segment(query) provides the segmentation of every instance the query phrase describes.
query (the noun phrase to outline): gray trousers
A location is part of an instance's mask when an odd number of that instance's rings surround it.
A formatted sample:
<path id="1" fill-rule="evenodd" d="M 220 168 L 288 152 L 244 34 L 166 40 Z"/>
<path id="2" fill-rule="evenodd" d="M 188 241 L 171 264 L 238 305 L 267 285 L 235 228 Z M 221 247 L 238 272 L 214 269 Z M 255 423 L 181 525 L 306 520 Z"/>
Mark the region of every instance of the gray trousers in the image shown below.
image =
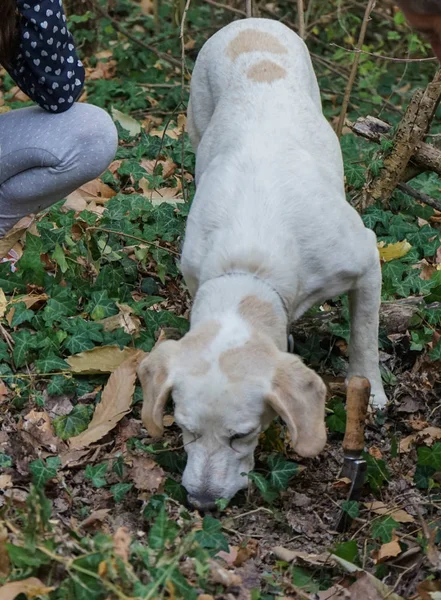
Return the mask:
<path id="1" fill-rule="evenodd" d="M 118 141 L 116 129 L 109 115 L 101 109 L 92 105 L 78 103 L 62 114 L 49 113 L 38 107 L 27 108 L 0 114 L 0 239 L 18 221 L 24 216 L 37 213 L 63 198 L 85 183 L 99 176 L 109 165 L 115 155 Z"/>

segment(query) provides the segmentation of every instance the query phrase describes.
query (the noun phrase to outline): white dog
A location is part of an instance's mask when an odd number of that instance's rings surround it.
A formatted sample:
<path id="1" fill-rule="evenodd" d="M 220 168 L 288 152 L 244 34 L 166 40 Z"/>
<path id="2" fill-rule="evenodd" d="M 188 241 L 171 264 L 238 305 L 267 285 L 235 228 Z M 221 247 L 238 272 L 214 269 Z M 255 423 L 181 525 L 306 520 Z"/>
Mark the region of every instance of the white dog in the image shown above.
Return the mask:
<path id="1" fill-rule="evenodd" d="M 260 435 L 277 413 L 285 421 L 298 455 L 315 457 L 327 442 L 324 420 L 325 386 L 320 377 L 287 351 L 287 326 L 315 304 L 348 291 L 352 318 L 349 375 L 362 375 L 370 380 L 375 403 L 382 407 L 386 402 L 379 369 L 378 329 L 381 277 L 376 238 L 345 199 L 342 158 L 338 140 L 322 113 L 318 86 L 305 43 L 294 33 L 279 22 L 263 19 L 236 20 L 215 34 L 200 51 L 193 74 L 188 119 L 189 136 L 196 151 L 196 192 L 189 217 L 182 257 L 182 271 L 194 302 L 189 333 L 179 341 L 164 341 L 142 363 L 138 371 L 144 393 L 142 420 L 151 436 L 163 434 L 163 410 L 171 394 L 175 405 L 175 420 L 181 428 L 188 457 L 183 483 L 195 508 L 210 509 L 217 497 L 230 498 L 248 483 L 244 474 L 254 467 L 253 453 Z"/>

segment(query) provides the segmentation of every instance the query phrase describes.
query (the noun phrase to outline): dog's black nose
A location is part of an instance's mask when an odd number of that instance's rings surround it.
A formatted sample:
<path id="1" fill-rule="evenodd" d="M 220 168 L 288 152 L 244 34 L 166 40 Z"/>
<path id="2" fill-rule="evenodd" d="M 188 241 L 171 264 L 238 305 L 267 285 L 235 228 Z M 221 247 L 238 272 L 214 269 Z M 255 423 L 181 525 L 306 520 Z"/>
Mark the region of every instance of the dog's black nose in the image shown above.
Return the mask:
<path id="1" fill-rule="evenodd" d="M 207 494 L 200 494 L 196 495 L 188 495 L 188 502 L 190 506 L 194 508 L 203 513 L 217 510 L 217 505 L 214 498 Z"/>

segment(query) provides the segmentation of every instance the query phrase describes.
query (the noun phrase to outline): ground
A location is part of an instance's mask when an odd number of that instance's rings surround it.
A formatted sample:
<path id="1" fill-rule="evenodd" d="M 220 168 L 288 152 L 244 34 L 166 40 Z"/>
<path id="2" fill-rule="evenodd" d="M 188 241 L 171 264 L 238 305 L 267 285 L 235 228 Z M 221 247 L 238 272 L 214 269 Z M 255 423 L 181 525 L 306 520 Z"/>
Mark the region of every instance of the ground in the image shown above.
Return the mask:
<path id="1" fill-rule="evenodd" d="M 116 159 L 101 178 L 86 185 L 38 218 L 18 231 L 11 260 L 0 263 L 0 584 L 1 600 L 20 594 L 52 600 L 185 598 L 205 600 L 295 598 L 314 600 L 332 598 L 430 600 L 440 598 L 441 414 L 440 396 L 441 272 L 440 230 L 441 213 L 396 191 L 388 208 L 380 203 L 363 212 L 364 223 L 375 230 L 381 245 L 384 305 L 412 297 L 420 302 L 411 319 L 383 322 L 380 338 L 383 378 L 391 402 L 384 412 L 369 413 L 366 434 L 367 481 L 358 500 L 347 502 L 348 483 L 339 476 L 343 460 L 342 441 L 346 420 L 344 383 L 348 336 L 347 301 L 340 297 L 314 309 L 295 329 L 296 351 L 323 376 L 328 386 L 328 445 L 318 458 L 305 460 L 295 455 L 283 425 L 276 421 L 262 437 L 248 491 L 240 494 L 228 505 L 220 498 L 218 514 L 203 516 L 187 508 L 180 480 L 186 456 L 169 406 L 164 437 L 160 442 L 150 439 L 140 420 L 141 389 L 135 379 L 136 364 L 161 336 L 178 337 L 187 330 L 190 302 L 176 264 L 193 190 L 194 157 L 185 130 L 185 112 L 191 68 L 204 39 L 232 19 L 241 17 L 242 4 L 190 3 L 188 13 L 178 4 L 115 0 L 82 15 L 71 14 L 69 20 L 87 67 L 88 81 L 82 99 L 108 109 L 117 124 L 121 141 Z M 416 87 L 425 87 L 436 71 L 435 62 L 413 60 L 430 56 L 430 49 L 407 28 L 401 15 L 387 0 L 379 1 L 371 16 L 349 104 L 348 120 L 370 114 L 397 125 Z M 305 6 L 307 42 L 319 80 L 325 114 L 336 127 L 366 4 L 351 1 L 310 3 Z M 381 170 L 387 145 L 373 147 L 344 128 L 342 138 L 348 199 L 355 204 L 367 177 Z M 0 113 L 28 105 L 27 100 L 4 72 L 0 74 Z M 258 5 L 261 15 L 279 19 L 296 29 L 297 6 L 283 1 Z M 411 185 L 436 199 L 441 199 L 438 176 L 424 172 Z M 337 534 L 334 526 L 342 507 L 355 519 L 348 534 Z M 435 117 L 429 139 L 435 142 L 439 128 Z M 94 57 L 89 48 L 99 46 Z"/>

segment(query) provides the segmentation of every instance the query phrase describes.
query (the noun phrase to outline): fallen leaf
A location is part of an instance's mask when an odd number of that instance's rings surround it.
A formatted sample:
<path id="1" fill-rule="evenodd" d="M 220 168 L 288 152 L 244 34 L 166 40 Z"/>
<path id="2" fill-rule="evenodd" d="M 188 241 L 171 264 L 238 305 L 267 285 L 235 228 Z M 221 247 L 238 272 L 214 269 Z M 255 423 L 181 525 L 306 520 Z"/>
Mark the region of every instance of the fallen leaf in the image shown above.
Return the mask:
<path id="1" fill-rule="evenodd" d="M 405 239 L 404 241 L 398 242 L 391 244 L 385 245 L 384 242 L 379 242 L 377 245 L 379 251 L 380 257 L 382 261 L 386 262 L 400 258 L 404 257 L 411 249 L 412 247 Z"/>
<path id="2" fill-rule="evenodd" d="M 242 582 L 242 578 L 230 571 L 220 566 L 221 565 L 217 562 L 211 559 L 210 564 L 210 569 L 212 582 L 225 586 L 227 588 L 235 586 L 240 586 Z"/>
<path id="3" fill-rule="evenodd" d="M 96 523 L 100 523 L 104 521 L 107 517 L 110 512 L 110 509 L 100 509 L 95 511 L 94 511 L 84 520 L 80 523 L 79 527 L 84 529 L 96 524 Z"/>
<path id="4" fill-rule="evenodd" d="M 397 538 L 390 542 L 382 545 L 379 550 L 375 552 L 374 559 L 375 564 L 383 562 L 388 559 L 394 557 L 398 556 L 402 551 L 402 550 Z"/>
<path id="5" fill-rule="evenodd" d="M 3 474 L 1 475 L 0 476 L 0 490 L 4 490 L 8 488 L 12 488 L 13 487 L 11 475 L 7 474 Z"/>
<path id="6" fill-rule="evenodd" d="M 6 312 L 6 309 L 8 302 L 2 288 L 0 288 L 0 319 L 3 318 Z"/>
<path id="7" fill-rule="evenodd" d="M 130 116 L 118 110 L 112 106 L 111 109 L 111 113 L 114 121 L 120 124 L 121 127 L 129 132 L 129 134 L 133 137 L 137 135 L 141 132 L 142 128 L 141 124 Z"/>
<path id="8" fill-rule="evenodd" d="M 396 521 L 400 523 L 410 523 L 415 521 L 414 517 L 402 509 L 397 508 L 388 506 L 380 501 L 374 501 L 372 502 L 364 503 L 364 506 L 376 514 L 381 515 L 387 515 L 392 517 Z"/>
<path id="9" fill-rule="evenodd" d="M 79 191 L 75 191 L 68 195 L 68 196 L 62 207 L 62 212 L 67 212 L 72 209 L 75 213 L 79 213 L 87 209 L 88 204 L 86 199 L 82 195 Z"/>
<path id="10" fill-rule="evenodd" d="M 242 546 L 242 545 L 238 547 L 237 555 L 233 563 L 234 567 L 241 567 L 245 563 L 256 555 L 258 551 L 259 544 L 257 540 L 252 538 L 247 541 L 246 545 Z"/>
<path id="11" fill-rule="evenodd" d="M 9 391 L 7 387 L 3 381 L 1 379 L 0 382 L 0 402 L 8 395 Z"/>
<path id="12" fill-rule="evenodd" d="M 115 60 L 107 60 L 106 62 L 102 61 L 97 62 L 95 68 L 87 68 L 86 71 L 88 80 L 107 80 L 111 79 L 115 75 L 117 64 Z"/>
<path id="13" fill-rule="evenodd" d="M 46 411 L 31 410 L 24 418 L 18 427 L 19 431 L 25 432 L 30 438 L 31 443 L 34 445 L 42 446 L 54 453 L 64 446 L 63 442 L 55 435 L 50 418 Z"/>
<path id="14" fill-rule="evenodd" d="M 335 562 L 329 553 L 315 554 L 309 554 L 309 553 L 296 550 L 290 550 L 281 546 L 277 546 L 272 549 L 277 558 L 286 562 L 294 562 L 299 559 L 307 564 L 315 566 L 331 565 Z"/>
<path id="15" fill-rule="evenodd" d="M 76 449 L 86 447 L 99 440 L 116 426 L 116 425 L 131 409 L 132 398 L 135 389 L 136 371 L 142 353 L 138 353 L 124 361 L 111 375 L 102 393 L 101 399 L 95 410 L 93 417 L 87 429 L 76 437 L 70 438 L 69 445 L 71 449 Z"/>
<path id="16" fill-rule="evenodd" d="M 435 595 L 437 592 L 441 599 L 441 581 L 438 581 L 431 579 L 422 582 L 418 584 L 417 589 L 418 593 L 422 600 L 432 600 L 437 599 Z"/>
<path id="17" fill-rule="evenodd" d="M 116 555 L 120 557 L 123 561 L 128 562 L 130 553 L 129 550 L 131 542 L 131 536 L 128 528 L 124 527 L 119 527 L 115 533 L 113 537 L 114 549 Z"/>
<path id="18" fill-rule="evenodd" d="M 220 551 L 216 554 L 216 558 L 221 558 L 227 565 L 232 566 L 233 566 L 236 559 L 238 555 L 238 546 L 229 546 L 229 550 L 228 552 L 224 551 Z"/>
<path id="19" fill-rule="evenodd" d="M 133 315 L 133 310 L 130 306 L 123 304 L 116 304 L 120 311 L 117 315 L 113 315 L 97 322 L 103 325 L 103 330 L 109 332 L 114 331 L 119 328 L 122 328 L 128 335 L 135 335 L 139 333 L 141 323 L 139 318 L 135 315 Z"/>
<path id="20" fill-rule="evenodd" d="M 0 260 L 6 256 L 11 249 L 18 241 L 31 225 L 33 222 L 33 217 L 26 217 L 21 219 L 17 224 L 0 239 Z"/>
<path id="21" fill-rule="evenodd" d="M 384 457 L 383 456 L 381 450 L 377 447 L 373 446 L 369 448 L 369 454 L 375 458 L 375 459 L 380 460 Z"/>
<path id="22" fill-rule="evenodd" d="M 400 441 L 400 452 L 406 453 L 410 452 L 412 445 L 416 442 L 420 442 L 424 441 L 427 446 L 431 446 L 435 441 L 441 439 L 441 428 L 429 426 L 416 433 L 410 435 Z"/>
<path id="23" fill-rule="evenodd" d="M 172 187 L 166 187 L 155 189 L 150 189 L 148 180 L 142 177 L 139 182 L 139 186 L 142 190 L 145 197 L 151 202 L 153 206 L 158 206 L 164 203 L 175 205 L 186 202 L 182 197 L 180 186 Z"/>
<path id="24" fill-rule="evenodd" d="M 71 209 L 77 212 L 87 209 L 92 210 L 93 206 L 91 206 L 93 203 L 103 205 L 111 198 L 116 195 L 116 192 L 109 186 L 98 178 L 85 184 L 67 196 L 66 202 L 62 205 L 65 210 Z"/>
<path id="25" fill-rule="evenodd" d="M 13 600 L 20 594 L 25 594 L 29 599 L 44 595 L 56 589 L 55 587 L 47 587 L 37 578 L 31 577 L 24 580 L 8 583 L 0 587 L 0 600 Z"/>
<path id="26" fill-rule="evenodd" d="M 362 573 L 354 584 L 349 588 L 350 594 L 350 600 L 404 600 L 402 597 L 392 592 L 388 586 L 368 573 Z"/>
<path id="27" fill-rule="evenodd" d="M 67 361 L 71 369 L 74 373 L 91 374 L 112 373 L 125 361 L 132 357 L 138 356 L 142 356 L 142 351 L 134 348 L 126 347 L 121 350 L 118 346 L 102 346 L 68 357 Z"/>
<path id="28" fill-rule="evenodd" d="M 156 492 L 161 488 L 165 479 L 165 474 L 162 468 L 153 460 L 147 457 L 134 457 L 132 460 L 132 467 L 130 473 L 130 480 L 133 480 L 135 487 L 139 490 L 151 492 L 151 493 Z"/>
<path id="29" fill-rule="evenodd" d="M 167 158 L 151 159 L 141 159 L 140 163 L 143 168 L 151 175 L 153 175 L 156 168 L 160 166 L 162 169 L 162 176 L 164 180 L 172 176 L 176 170 L 177 166 L 175 162 Z"/>
<path id="30" fill-rule="evenodd" d="M 8 532 L 6 528 L 3 523 L 0 523 L 0 577 L 7 577 L 9 573 L 10 568 L 10 564 L 9 555 L 7 551 L 7 547 L 6 545 L 8 541 Z"/>

